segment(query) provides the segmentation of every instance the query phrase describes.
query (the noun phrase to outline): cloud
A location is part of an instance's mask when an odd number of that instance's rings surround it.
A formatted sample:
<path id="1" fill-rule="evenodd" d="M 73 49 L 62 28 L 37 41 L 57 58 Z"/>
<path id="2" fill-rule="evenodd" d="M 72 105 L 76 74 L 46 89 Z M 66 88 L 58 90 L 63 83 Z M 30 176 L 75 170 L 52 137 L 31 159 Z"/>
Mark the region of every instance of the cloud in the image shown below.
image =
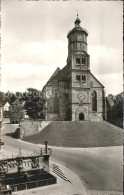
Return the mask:
<path id="1" fill-rule="evenodd" d="M 31 87 L 36 88 L 41 90 L 43 86 L 47 81 L 48 79 L 55 70 L 55 67 L 53 66 L 50 67 L 45 65 L 41 65 L 37 67 L 35 65 L 29 64 L 17 64 L 13 63 L 15 64 L 7 64 L 6 65 L 3 71 L 3 68 L 2 70 L 3 74 L 2 75 L 2 87 L 6 92 L 8 89 L 14 91 L 24 91 L 27 89 L 25 88 Z M 9 75 L 5 73 L 9 71 L 10 73 Z"/>
<path id="2" fill-rule="evenodd" d="M 65 66 L 66 62 L 67 54 L 67 44 L 60 40 L 55 41 L 47 42 L 46 41 L 46 45 L 40 42 L 33 42 L 23 43 L 20 45 L 20 49 L 21 55 L 14 56 L 10 55 L 9 63 L 6 63 L 2 68 L 2 74 L 4 86 L 5 89 L 11 89 L 14 91 L 18 91 L 23 89 L 23 91 L 30 86 L 41 90 L 43 86 L 48 80 L 58 66 L 61 68 Z M 105 87 L 108 94 L 110 90 L 115 94 L 122 91 L 122 81 L 123 83 L 122 74 L 123 70 L 122 69 L 122 51 L 114 48 L 107 48 L 101 45 L 91 46 L 90 45 L 89 50 L 91 64 L 90 62 L 90 68 L 92 73 L 96 76 Z M 21 59 L 22 55 L 24 57 Z M 111 86 L 115 86 L 114 88 Z"/>
<path id="3" fill-rule="evenodd" d="M 102 45 L 98 45 L 96 46 L 89 46 L 89 53 L 91 57 L 90 56 L 91 65 L 91 69 L 95 74 L 99 74 L 100 75 L 116 73 L 123 72 L 123 53 L 122 49 L 110 48 L 108 48 Z"/>
<path id="4" fill-rule="evenodd" d="M 40 42 L 26 42 L 18 44 L 18 48 L 17 50 L 14 50 L 15 46 L 15 44 L 11 45 L 11 49 L 9 48 L 4 49 L 7 51 L 6 57 L 3 56 L 2 59 L 3 63 L 28 63 L 38 65 L 45 64 L 49 66 L 58 66 L 58 62 L 59 62 L 60 67 L 61 66 L 66 64 L 67 52 L 67 43 L 66 43 L 61 40 L 57 40 L 53 41 L 49 40 L 44 43 Z M 58 58 L 59 55 L 59 60 Z M 58 61 L 57 60 L 55 59 L 58 59 Z M 18 43 L 18 41 L 16 42 Z"/>
<path id="5" fill-rule="evenodd" d="M 122 24 L 123 16 L 123 2 L 117 1 L 103 1 L 100 3 L 96 1 L 92 2 L 87 1 L 81 2 L 83 1 L 57 1 L 53 2 L 49 1 L 28 1 L 8 0 L 4 0 L 2 3 L 2 72 L 3 82 L 5 87 L 4 90 L 24 90 L 30 86 L 41 89 L 58 66 L 61 68 L 65 66 L 68 53 L 67 32 L 74 27 L 74 22 L 76 18 L 76 14 L 75 10 L 79 10 L 79 17 L 81 20 L 81 26 L 85 28 L 89 31 L 88 42 L 88 52 L 90 56 L 91 72 L 95 75 L 97 75 L 100 80 L 110 93 L 114 93 L 122 90 L 121 84 L 122 82 L 121 76 L 122 68 L 122 35 L 123 22 Z M 116 84 L 116 89 L 111 86 Z"/>
<path id="6" fill-rule="evenodd" d="M 30 86 L 32 86 L 35 88 L 41 89 L 45 84 L 49 78 L 53 73 L 58 66 L 61 68 L 65 66 L 66 65 L 67 51 L 67 44 L 60 40 L 55 40 L 57 41 L 49 41 L 45 43 L 37 42 L 28 42 L 20 43 L 18 47 L 18 51 L 14 49 L 14 44 L 10 51 L 9 48 L 7 54 L 6 59 L 3 55 L 2 58 L 2 81 L 4 90 L 5 92 L 7 88 L 14 91 L 18 90 L 18 91 L 23 89 L 23 91 Z M 16 51 L 16 56 L 15 54 Z"/>
<path id="7" fill-rule="evenodd" d="M 107 74 L 101 75 L 96 75 L 96 78 L 104 85 L 105 89 L 105 93 L 106 95 L 110 94 L 114 94 L 115 95 L 123 91 L 123 76 L 122 72 L 120 72 L 118 73 Z"/>

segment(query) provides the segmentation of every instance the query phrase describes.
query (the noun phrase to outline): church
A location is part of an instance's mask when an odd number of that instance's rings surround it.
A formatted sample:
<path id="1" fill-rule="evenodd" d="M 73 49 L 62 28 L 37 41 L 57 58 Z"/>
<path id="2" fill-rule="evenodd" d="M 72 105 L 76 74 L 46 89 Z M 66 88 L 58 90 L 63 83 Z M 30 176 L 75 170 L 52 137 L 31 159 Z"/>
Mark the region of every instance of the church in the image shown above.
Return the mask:
<path id="1" fill-rule="evenodd" d="M 68 50 L 67 63 L 65 67 L 61 70 L 57 68 L 44 87 L 42 91 L 46 101 L 44 112 L 46 120 L 51 121 L 100 121 L 104 120 L 105 114 L 105 108 L 104 87 L 91 72 L 90 67 L 90 57 L 87 51 L 88 44 L 87 43 L 87 39 L 88 33 L 86 29 L 80 26 L 81 21 L 77 16 L 74 28 L 67 33 L 68 43 Z"/>

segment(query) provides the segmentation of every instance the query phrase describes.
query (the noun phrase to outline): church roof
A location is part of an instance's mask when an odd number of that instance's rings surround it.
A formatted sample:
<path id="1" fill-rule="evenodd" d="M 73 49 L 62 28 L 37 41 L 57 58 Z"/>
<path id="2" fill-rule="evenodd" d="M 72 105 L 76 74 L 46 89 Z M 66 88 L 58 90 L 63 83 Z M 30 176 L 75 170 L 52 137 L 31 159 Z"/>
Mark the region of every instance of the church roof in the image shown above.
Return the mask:
<path id="1" fill-rule="evenodd" d="M 90 75 L 101 85 L 104 89 L 104 87 L 93 74 L 90 72 Z"/>
<path id="2" fill-rule="evenodd" d="M 58 79 L 62 81 L 67 81 L 67 76 L 68 70 L 68 66 L 67 65 L 59 72 L 58 76 Z"/>
<path id="3" fill-rule="evenodd" d="M 84 27 L 83 29 L 80 25 L 81 21 L 78 17 L 78 16 L 77 14 L 77 18 L 74 23 L 75 23 L 75 27 L 71 30 L 68 32 L 67 37 L 73 32 L 77 31 L 81 31 L 86 33 L 88 36 L 88 32 Z"/>
<path id="4" fill-rule="evenodd" d="M 56 76 L 61 69 L 58 67 L 57 68 L 53 74 L 48 81 L 49 82 L 50 82 L 52 78 Z"/>
<path id="5" fill-rule="evenodd" d="M 67 77 L 68 67 L 67 64 L 63 69 L 58 71 L 59 72 L 54 71 L 57 73 L 52 75 L 52 76 L 47 83 L 49 83 L 53 81 L 67 81 Z"/>

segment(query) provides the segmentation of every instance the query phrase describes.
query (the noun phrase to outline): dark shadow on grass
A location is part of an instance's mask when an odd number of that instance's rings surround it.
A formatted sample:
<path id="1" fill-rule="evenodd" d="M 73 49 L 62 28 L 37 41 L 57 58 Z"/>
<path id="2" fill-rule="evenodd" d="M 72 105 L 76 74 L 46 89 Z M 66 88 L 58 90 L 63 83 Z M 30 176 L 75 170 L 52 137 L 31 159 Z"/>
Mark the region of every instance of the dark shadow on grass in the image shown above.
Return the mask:
<path id="1" fill-rule="evenodd" d="M 5 134 L 5 135 L 16 139 L 20 139 L 20 128 L 17 128 L 15 131 L 15 132 Z"/>

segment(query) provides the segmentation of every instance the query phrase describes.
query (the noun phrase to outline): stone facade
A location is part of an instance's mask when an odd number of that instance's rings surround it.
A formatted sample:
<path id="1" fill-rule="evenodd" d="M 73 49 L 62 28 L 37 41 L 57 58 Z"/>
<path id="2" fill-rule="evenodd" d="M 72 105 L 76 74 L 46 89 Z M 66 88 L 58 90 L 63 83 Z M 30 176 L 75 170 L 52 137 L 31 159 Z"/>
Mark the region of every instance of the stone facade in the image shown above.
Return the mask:
<path id="1" fill-rule="evenodd" d="M 46 99 L 46 103 L 45 114 L 47 120 L 69 120 L 76 121 L 74 120 L 96 121 L 100 121 L 104 119 L 104 113 L 105 115 L 104 106 L 104 88 L 102 84 L 94 77 L 90 70 L 90 57 L 87 52 L 87 39 L 88 33 L 85 29 L 80 26 L 80 20 L 77 16 L 75 23 L 75 27 L 69 32 L 67 36 L 68 40 L 68 51 L 67 64 L 61 71 L 58 67 L 47 83 L 43 89 L 43 94 Z"/>

